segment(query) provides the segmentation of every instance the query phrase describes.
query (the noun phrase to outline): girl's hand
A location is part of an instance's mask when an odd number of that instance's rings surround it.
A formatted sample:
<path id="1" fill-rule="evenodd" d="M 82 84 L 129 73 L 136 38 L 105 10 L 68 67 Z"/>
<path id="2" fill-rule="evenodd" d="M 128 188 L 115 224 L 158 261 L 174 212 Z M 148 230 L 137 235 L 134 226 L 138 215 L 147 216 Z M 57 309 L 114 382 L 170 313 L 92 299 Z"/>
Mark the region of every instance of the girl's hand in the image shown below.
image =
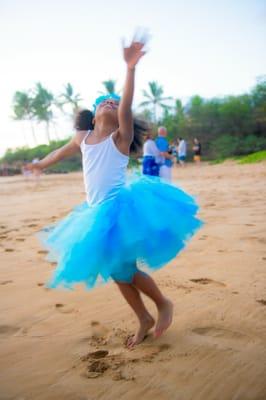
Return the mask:
<path id="1" fill-rule="evenodd" d="M 34 172 L 35 171 L 39 171 L 39 173 L 42 169 L 39 162 L 35 163 L 30 163 L 25 165 L 24 168 L 25 170 Z"/>
<path id="2" fill-rule="evenodd" d="M 149 37 L 147 33 L 145 32 L 141 34 L 140 32 L 136 32 L 135 36 L 132 42 L 129 47 L 122 46 L 124 47 L 123 54 L 124 52 L 124 59 L 129 69 L 134 69 L 140 58 L 146 53 L 143 49 L 147 42 Z M 141 35 L 142 36 L 137 39 L 136 38 Z"/>

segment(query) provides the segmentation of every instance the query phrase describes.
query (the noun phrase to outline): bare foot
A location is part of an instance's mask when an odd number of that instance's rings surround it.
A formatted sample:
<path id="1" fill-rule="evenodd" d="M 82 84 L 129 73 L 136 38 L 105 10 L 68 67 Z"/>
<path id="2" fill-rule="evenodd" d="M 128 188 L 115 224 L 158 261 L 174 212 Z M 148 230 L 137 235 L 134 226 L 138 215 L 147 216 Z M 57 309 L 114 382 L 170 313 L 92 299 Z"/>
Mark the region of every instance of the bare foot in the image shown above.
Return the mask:
<path id="1" fill-rule="evenodd" d="M 131 349 L 136 345 L 137 345 L 142 342 L 145 338 L 149 330 L 154 326 L 155 322 L 151 315 L 150 315 L 142 321 L 141 320 L 139 328 L 136 333 L 136 334 L 129 337 L 126 344 L 127 348 Z"/>
<path id="2" fill-rule="evenodd" d="M 158 311 L 158 320 L 155 328 L 154 335 L 156 338 L 160 337 L 167 328 L 171 325 L 173 316 L 173 304 L 170 300 L 166 299 L 164 304 L 162 306 Z"/>

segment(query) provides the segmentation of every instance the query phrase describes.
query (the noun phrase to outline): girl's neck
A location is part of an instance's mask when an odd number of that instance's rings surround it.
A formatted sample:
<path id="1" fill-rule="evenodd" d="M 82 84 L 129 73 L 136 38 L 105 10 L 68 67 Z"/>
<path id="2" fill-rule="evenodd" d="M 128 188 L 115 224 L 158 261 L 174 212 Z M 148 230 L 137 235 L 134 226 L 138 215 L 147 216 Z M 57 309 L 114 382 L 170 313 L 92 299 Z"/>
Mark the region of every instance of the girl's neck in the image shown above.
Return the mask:
<path id="1" fill-rule="evenodd" d="M 118 129 L 118 124 L 111 121 L 107 122 L 108 121 L 97 121 L 97 125 L 95 125 L 94 130 L 94 134 L 100 139 L 105 137 L 109 135 Z"/>

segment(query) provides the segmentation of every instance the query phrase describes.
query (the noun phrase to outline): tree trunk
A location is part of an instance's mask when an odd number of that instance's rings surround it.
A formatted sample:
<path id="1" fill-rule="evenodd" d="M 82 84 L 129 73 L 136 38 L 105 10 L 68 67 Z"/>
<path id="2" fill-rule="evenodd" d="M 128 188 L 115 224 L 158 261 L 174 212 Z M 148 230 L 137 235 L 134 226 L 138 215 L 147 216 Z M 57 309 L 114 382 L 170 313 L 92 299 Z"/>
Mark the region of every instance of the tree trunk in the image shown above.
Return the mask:
<path id="1" fill-rule="evenodd" d="M 46 122 L 46 134 L 49 145 L 51 142 L 49 128 L 49 122 Z"/>
<path id="2" fill-rule="evenodd" d="M 32 120 L 30 120 L 30 122 L 31 130 L 35 145 L 37 146 L 38 145 L 37 138 L 36 137 L 34 128 Z"/>
<path id="3" fill-rule="evenodd" d="M 21 126 L 24 139 L 26 145 L 29 147 L 29 142 L 28 144 L 27 136 L 25 130 L 24 121 L 20 121 L 22 122 Z"/>
<path id="4" fill-rule="evenodd" d="M 157 111 L 156 104 L 154 101 L 154 122 L 156 125 L 157 121 Z"/>
<path id="5" fill-rule="evenodd" d="M 56 126 L 55 122 L 53 125 L 54 129 L 54 135 L 57 141 L 60 140 L 56 127 Z"/>

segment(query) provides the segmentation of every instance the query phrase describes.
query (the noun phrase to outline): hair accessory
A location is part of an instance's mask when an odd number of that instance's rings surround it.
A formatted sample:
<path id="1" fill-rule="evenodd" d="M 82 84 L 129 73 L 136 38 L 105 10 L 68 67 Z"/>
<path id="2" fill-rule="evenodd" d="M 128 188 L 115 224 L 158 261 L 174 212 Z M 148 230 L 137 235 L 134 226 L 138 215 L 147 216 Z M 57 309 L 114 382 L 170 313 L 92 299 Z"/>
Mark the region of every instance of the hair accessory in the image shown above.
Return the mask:
<path id="1" fill-rule="evenodd" d="M 110 93 L 110 94 L 100 96 L 97 98 L 96 99 L 93 105 L 93 111 L 95 115 L 96 110 L 99 105 L 100 104 L 104 101 L 109 99 L 113 99 L 119 102 L 121 98 L 120 96 L 114 93 Z"/>

